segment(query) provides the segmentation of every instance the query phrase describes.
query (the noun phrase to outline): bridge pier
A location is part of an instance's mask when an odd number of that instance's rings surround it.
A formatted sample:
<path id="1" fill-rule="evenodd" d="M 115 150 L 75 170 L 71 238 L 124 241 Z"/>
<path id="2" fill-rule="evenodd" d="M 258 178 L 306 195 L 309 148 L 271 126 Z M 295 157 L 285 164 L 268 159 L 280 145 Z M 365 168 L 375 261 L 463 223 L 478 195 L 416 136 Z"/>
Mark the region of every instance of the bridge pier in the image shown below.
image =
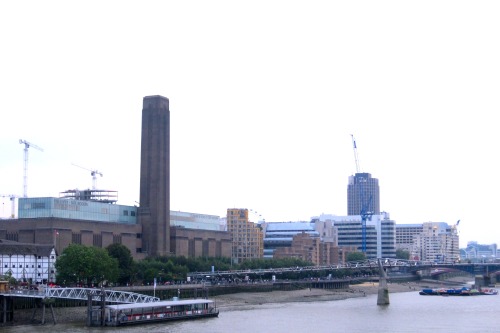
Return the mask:
<path id="1" fill-rule="evenodd" d="M 475 288 L 479 289 L 483 287 L 487 287 L 491 284 L 491 280 L 490 276 L 486 275 L 477 275 L 475 276 L 475 280 L 474 282 Z"/>
<path id="2" fill-rule="evenodd" d="M 377 305 L 388 305 L 390 304 L 389 299 L 389 293 L 387 283 L 387 276 L 380 259 L 378 259 L 378 263 L 380 272 L 379 285 L 377 303 Z"/>

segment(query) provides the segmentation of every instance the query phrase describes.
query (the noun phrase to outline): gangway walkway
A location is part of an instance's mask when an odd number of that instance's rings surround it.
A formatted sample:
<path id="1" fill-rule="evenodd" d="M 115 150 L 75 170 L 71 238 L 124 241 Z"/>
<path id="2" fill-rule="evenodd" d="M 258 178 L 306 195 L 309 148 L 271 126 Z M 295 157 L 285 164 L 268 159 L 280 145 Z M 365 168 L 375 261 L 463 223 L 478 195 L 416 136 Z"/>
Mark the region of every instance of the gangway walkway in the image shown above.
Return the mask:
<path id="1" fill-rule="evenodd" d="M 137 293 L 112 290 L 106 290 L 95 288 L 44 288 L 46 289 L 41 291 L 35 290 L 12 290 L 0 293 L 3 296 L 21 297 L 40 298 L 54 298 L 65 299 L 88 300 L 88 295 L 92 295 L 92 300 L 96 301 L 100 301 L 103 290 L 105 294 L 105 302 L 122 303 L 145 303 L 156 302 L 161 300 L 157 297 L 150 296 Z"/>

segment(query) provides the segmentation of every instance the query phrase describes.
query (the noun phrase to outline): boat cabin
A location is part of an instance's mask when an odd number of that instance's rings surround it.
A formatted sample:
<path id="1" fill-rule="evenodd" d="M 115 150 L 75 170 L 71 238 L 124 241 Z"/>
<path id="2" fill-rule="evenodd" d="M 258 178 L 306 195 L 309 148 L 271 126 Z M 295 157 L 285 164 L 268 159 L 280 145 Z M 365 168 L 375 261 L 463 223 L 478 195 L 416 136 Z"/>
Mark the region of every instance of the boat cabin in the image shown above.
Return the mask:
<path id="1" fill-rule="evenodd" d="M 218 316 L 218 311 L 216 308 L 214 301 L 205 299 L 193 299 L 189 300 L 176 300 L 145 303 L 105 305 L 105 326 L 117 326 L 152 322 L 176 320 L 201 318 L 202 317 L 214 317 Z"/>

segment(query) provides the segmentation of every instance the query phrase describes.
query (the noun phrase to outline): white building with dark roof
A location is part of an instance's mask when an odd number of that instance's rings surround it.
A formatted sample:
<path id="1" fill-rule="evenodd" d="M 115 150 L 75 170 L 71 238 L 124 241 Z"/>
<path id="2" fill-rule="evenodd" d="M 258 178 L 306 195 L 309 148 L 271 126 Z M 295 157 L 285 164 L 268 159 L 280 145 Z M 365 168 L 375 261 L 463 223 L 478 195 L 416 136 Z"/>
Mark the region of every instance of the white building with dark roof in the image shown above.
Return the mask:
<path id="1" fill-rule="evenodd" d="M 57 255 L 54 246 L 49 244 L 33 244 L 21 243 L 4 239 L 0 239 L 0 275 L 5 276 L 11 276 L 17 280 L 23 282 L 27 282 L 31 284 L 41 283 L 46 284 L 51 282 L 55 282 L 56 278 L 55 264 Z"/>

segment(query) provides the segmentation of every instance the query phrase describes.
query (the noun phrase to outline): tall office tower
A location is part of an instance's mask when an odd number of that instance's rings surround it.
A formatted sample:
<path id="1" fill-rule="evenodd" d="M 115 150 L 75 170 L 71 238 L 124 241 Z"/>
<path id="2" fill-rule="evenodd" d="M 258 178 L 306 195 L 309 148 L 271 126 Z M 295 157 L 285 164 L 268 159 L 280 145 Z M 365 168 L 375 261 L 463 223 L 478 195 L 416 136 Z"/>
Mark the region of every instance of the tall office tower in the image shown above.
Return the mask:
<path id="1" fill-rule="evenodd" d="M 138 210 L 138 219 L 142 227 L 142 251 L 150 255 L 166 255 L 171 252 L 170 245 L 170 121 L 169 100 L 161 96 L 147 96 L 143 98 L 142 123 L 141 151 L 140 186 L 140 206 Z"/>
<path id="2" fill-rule="evenodd" d="M 363 208 L 366 212 L 370 212 L 374 214 L 380 214 L 380 200 L 378 179 L 372 178 L 370 173 L 357 173 L 353 176 L 350 176 L 347 191 L 348 196 L 347 205 L 348 215 L 360 215 Z"/>

